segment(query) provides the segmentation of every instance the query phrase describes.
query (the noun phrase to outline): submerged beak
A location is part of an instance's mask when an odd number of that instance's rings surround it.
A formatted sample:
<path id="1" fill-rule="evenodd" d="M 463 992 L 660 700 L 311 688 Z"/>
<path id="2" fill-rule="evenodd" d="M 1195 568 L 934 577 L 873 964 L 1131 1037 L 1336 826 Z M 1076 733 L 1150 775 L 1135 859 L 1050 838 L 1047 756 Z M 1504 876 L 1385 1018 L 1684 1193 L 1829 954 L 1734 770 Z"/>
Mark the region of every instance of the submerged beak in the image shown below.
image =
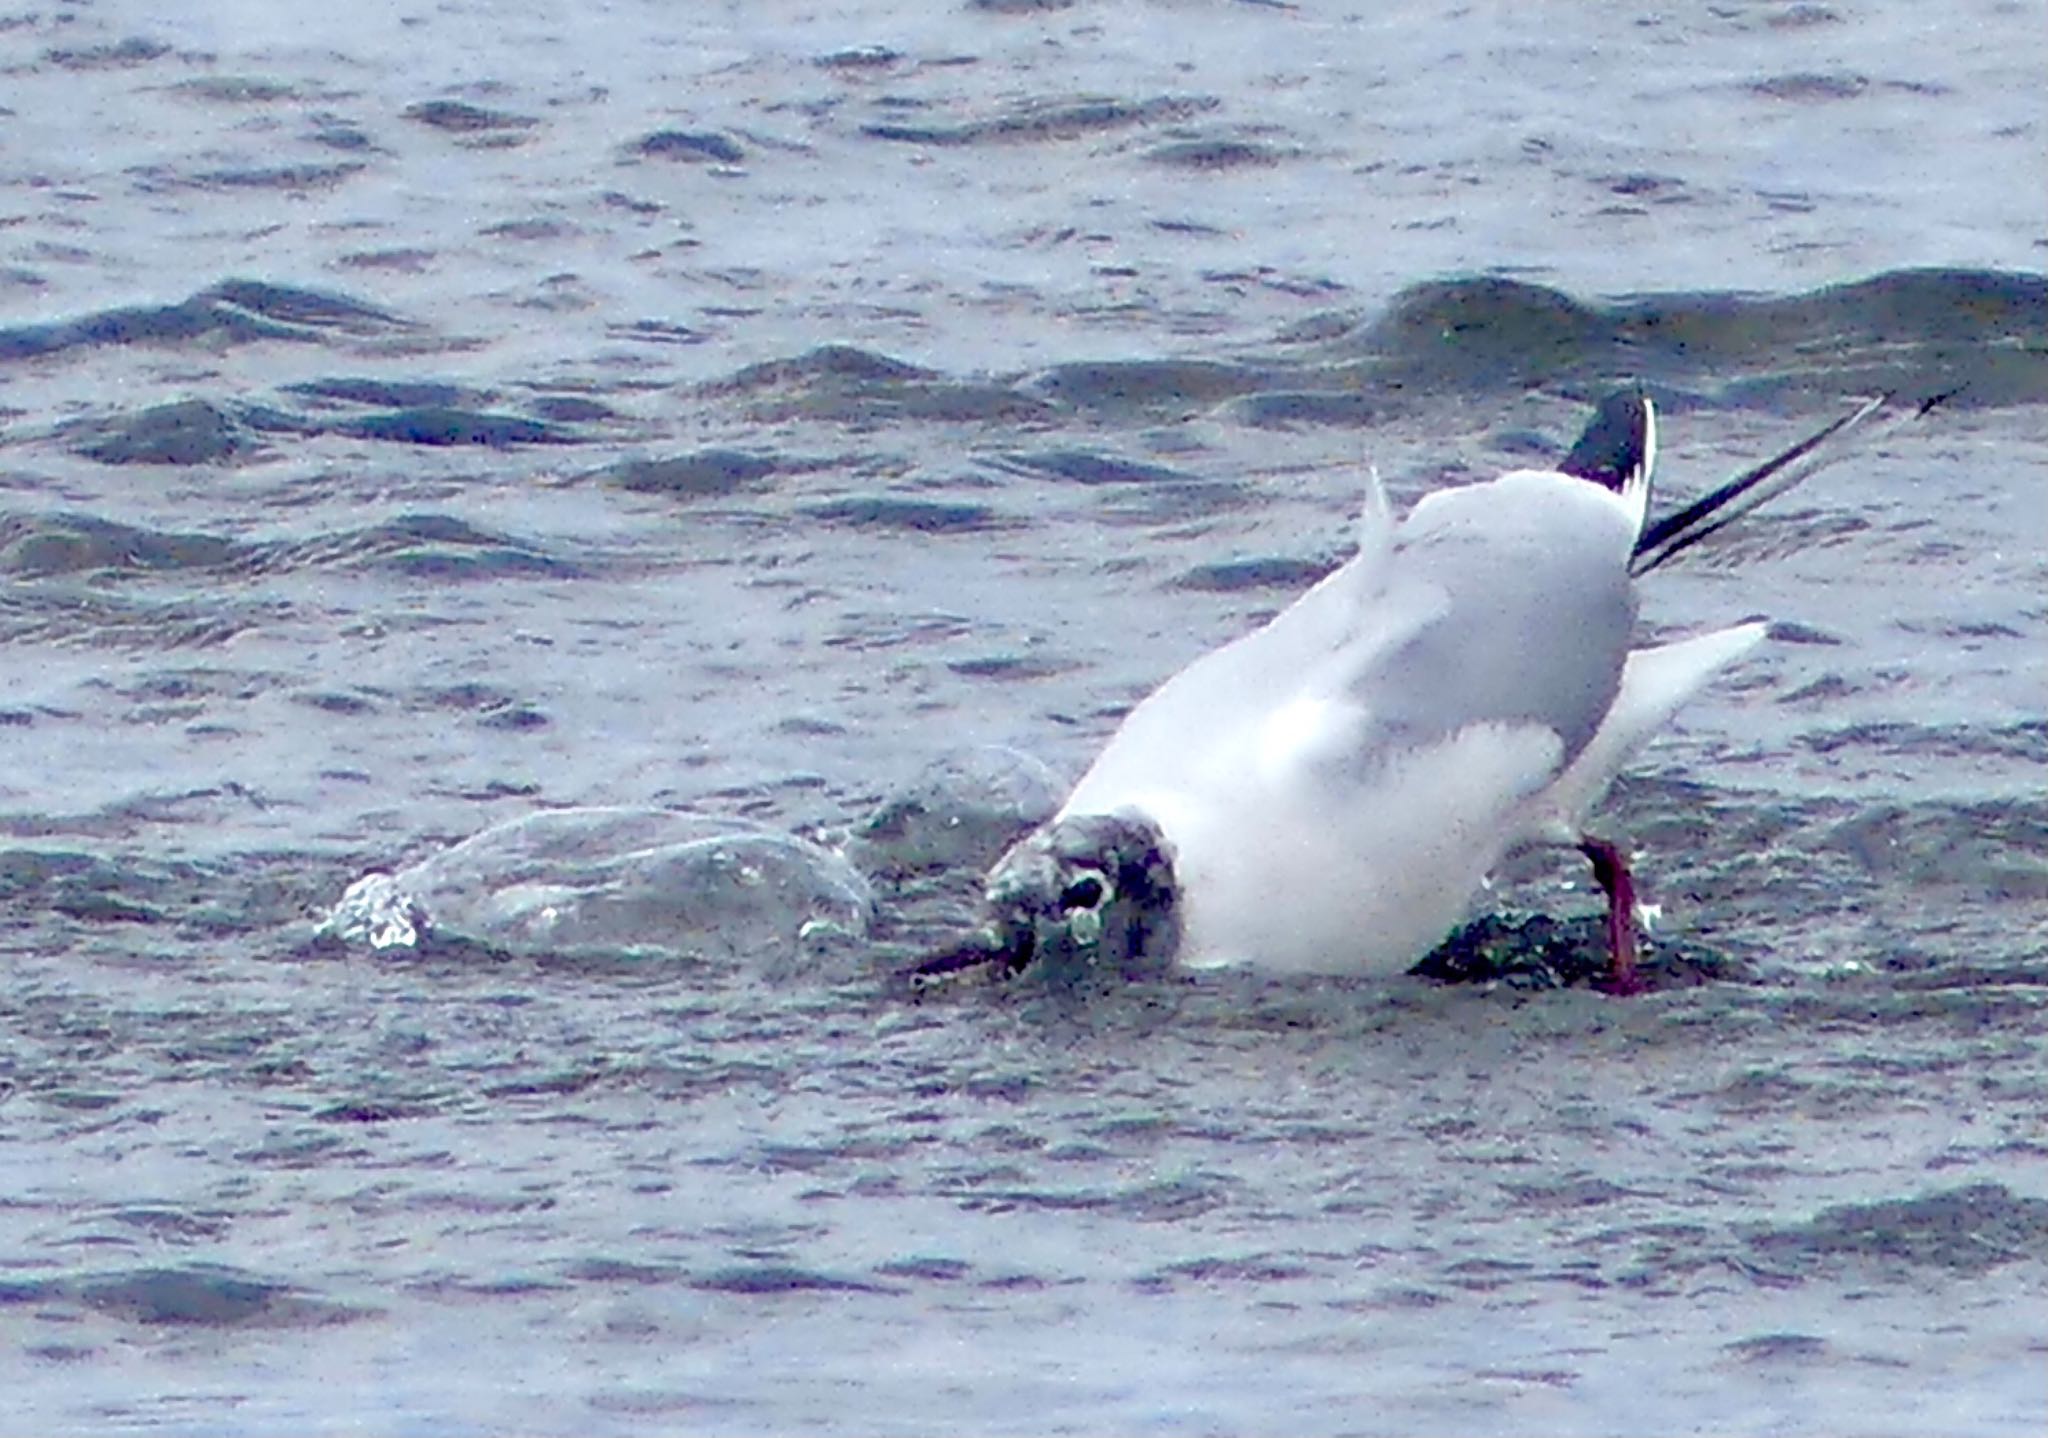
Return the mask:
<path id="1" fill-rule="evenodd" d="M 952 978 L 979 971 L 992 972 L 1002 979 L 1015 976 L 1031 962 L 1036 950 L 1036 935 L 1029 924 L 1016 923 L 984 928 L 961 943 L 938 949 L 898 972 L 897 978 L 913 993 Z"/>

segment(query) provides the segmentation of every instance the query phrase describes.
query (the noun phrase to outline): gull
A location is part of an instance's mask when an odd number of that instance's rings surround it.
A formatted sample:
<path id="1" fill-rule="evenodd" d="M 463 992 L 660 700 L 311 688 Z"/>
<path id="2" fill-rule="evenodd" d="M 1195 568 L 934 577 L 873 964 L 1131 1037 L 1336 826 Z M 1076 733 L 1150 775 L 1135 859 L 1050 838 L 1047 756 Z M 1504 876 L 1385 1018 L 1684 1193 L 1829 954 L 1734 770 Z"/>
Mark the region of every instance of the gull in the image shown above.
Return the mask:
<path id="1" fill-rule="evenodd" d="M 981 967 L 1014 974 L 1035 961 L 1252 966 L 1293 973 L 1400 972 L 1455 929 L 1492 870 L 1513 851 L 1542 844 L 1575 847 L 1587 857 L 1608 901 L 1609 993 L 1637 993 L 1634 883 L 1624 851 L 1586 826 L 1613 778 L 1686 702 L 1766 637 L 1758 619 L 1669 643 L 1633 649 L 1637 578 L 1844 455 L 1844 441 L 1883 414 L 1909 419 L 1941 401 L 1903 407 L 1880 395 L 1662 520 L 1646 523 L 1657 441 L 1656 409 L 1637 387 L 1610 395 L 1556 469 L 1526 469 L 1427 495 L 1396 520 L 1375 471 L 1369 475 L 1354 555 L 1266 625 L 1192 662 L 1132 709 L 1053 818 L 1014 843 L 987 874 L 984 929 L 909 968 L 914 984 Z"/>

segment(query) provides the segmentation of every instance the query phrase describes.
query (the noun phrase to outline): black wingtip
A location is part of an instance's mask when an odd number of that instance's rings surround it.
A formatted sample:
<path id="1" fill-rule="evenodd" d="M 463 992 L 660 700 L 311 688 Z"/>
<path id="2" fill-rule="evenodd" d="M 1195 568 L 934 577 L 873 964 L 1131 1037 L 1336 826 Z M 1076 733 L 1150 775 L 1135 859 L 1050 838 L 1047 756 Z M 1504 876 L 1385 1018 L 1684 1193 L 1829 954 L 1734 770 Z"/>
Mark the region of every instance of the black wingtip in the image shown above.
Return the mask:
<path id="1" fill-rule="evenodd" d="M 1639 538 L 1629 570 L 1638 576 L 1664 563 L 1761 504 L 1789 490 L 1848 452 L 1843 442 L 1853 435 L 1867 442 L 1873 435 L 1891 432 L 1896 425 L 1920 419 L 1962 394 L 1966 386 L 1955 386 L 1904 408 L 1906 402 L 1890 391 L 1872 397 L 1779 454 L 1739 474 L 1686 507 L 1649 525 Z"/>
<path id="2" fill-rule="evenodd" d="M 1648 395 L 1640 384 L 1607 395 L 1573 447 L 1556 468 L 1562 473 L 1594 482 L 1618 494 L 1641 479 L 1653 461 L 1655 440 L 1654 418 Z"/>

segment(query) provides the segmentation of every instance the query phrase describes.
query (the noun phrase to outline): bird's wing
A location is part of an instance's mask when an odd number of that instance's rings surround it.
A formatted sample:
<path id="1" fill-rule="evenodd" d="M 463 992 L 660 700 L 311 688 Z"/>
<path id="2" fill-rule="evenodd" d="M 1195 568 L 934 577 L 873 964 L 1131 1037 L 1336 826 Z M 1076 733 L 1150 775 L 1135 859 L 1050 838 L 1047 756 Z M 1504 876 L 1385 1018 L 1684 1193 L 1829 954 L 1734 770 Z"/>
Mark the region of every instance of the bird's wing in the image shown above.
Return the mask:
<path id="1" fill-rule="evenodd" d="M 1529 732 L 1517 751 L 1549 757 L 1501 792 L 1502 804 L 1518 803 L 1545 785 L 1593 738 L 1618 688 L 1635 607 L 1626 572 L 1636 517 L 1622 496 L 1562 473 L 1527 471 L 1427 498 L 1399 525 L 1390 522 L 1375 484 L 1369 495 L 1359 554 L 1270 623 L 1188 666 L 1133 710 L 1070 797 L 1063 813 L 1104 812 L 1174 792 L 1207 794 L 1211 802 L 1299 785 L 1325 786 L 1337 802 L 1383 790 L 1389 770 L 1442 750 L 1468 731 Z"/>
<path id="2" fill-rule="evenodd" d="M 1852 452 L 1858 444 L 1870 445 L 1943 405 L 1959 392 L 1951 390 L 1931 397 L 1915 405 L 1904 403 L 1889 394 L 1876 396 L 1780 453 L 1742 472 L 1683 508 L 1648 526 L 1638 540 L 1631 568 L 1636 575 L 1648 572 L 1773 498 L 1784 493 Z"/>
<path id="3" fill-rule="evenodd" d="M 1368 760 L 1390 750 L 1431 744 L 1476 725 L 1530 726 L 1556 734 L 1567 762 L 1591 741 L 1616 697 L 1636 613 L 1626 568 L 1636 522 L 1631 499 L 1560 473 L 1522 470 L 1486 484 L 1433 494 L 1404 523 L 1373 602 L 1380 612 L 1371 624 L 1384 627 L 1386 611 L 1415 617 L 1397 644 L 1373 632 L 1359 646 L 1341 648 L 1324 683 L 1356 703 L 1360 728 L 1353 749 Z"/>
<path id="4" fill-rule="evenodd" d="M 1292 762 L 1270 746 L 1286 725 L 1274 728 L 1274 717 L 1303 696 L 1315 696 L 1377 652 L 1399 647 L 1441 612 L 1442 595 L 1415 585 L 1402 604 L 1389 604 L 1386 581 L 1399 530 L 1375 472 L 1370 476 L 1354 556 L 1263 627 L 1201 657 L 1170 678 L 1132 710 L 1070 796 L 1062 813 L 1108 812 L 1140 795 L 1195 784 L 1260 760 Z"/>

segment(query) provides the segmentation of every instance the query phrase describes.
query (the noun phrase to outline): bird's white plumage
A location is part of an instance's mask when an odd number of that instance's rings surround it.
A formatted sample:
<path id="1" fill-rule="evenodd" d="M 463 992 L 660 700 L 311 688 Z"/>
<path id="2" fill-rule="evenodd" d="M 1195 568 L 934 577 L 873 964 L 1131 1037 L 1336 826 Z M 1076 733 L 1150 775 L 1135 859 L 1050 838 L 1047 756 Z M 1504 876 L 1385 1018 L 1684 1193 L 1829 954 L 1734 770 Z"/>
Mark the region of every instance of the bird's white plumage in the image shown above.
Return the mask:
<path id="1" fill-rule="evenodd" d="M 1626 571 L 1642 518 L 1646 481 L 1614 491 L 1567 474 L 1530 470 L 1427 497 L 1397 523 L 1375 478 L 1369 483 L 1357 554 L 1266 626 L 1194 662 L 1134 709 L 1068 799 L 1061 816 L 1134 812 L 1156 824 L 1169 848 L 1181 898 L 1180 961 L 1197 966 L 1242 962 L 1301 972 L 1405 968 L 1457 923 L 1488 872 L 1515 846 L 1565 840 L 1620 767 L 1703 684 L 1757 641 L 1758 625 L 1628 655 L 1634 601 Z"/>

